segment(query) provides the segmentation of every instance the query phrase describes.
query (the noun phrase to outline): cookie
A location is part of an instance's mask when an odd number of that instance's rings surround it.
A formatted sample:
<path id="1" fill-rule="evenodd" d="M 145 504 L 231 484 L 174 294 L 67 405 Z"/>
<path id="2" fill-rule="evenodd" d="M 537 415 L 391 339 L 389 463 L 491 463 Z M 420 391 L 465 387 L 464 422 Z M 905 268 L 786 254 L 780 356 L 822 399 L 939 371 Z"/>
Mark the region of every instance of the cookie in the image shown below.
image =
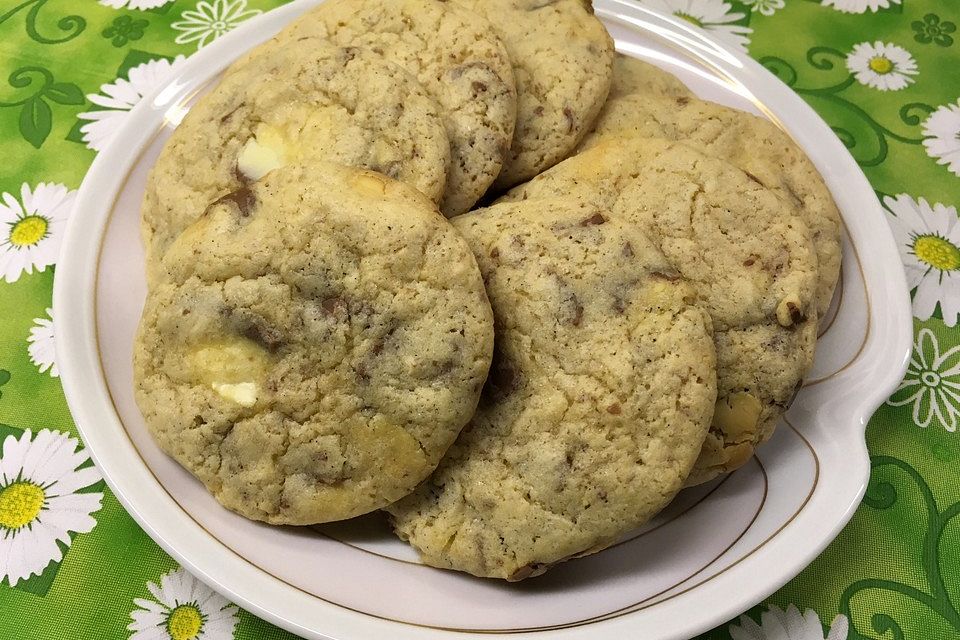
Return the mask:
<path id="1" fill-rule="evenodd" d="M 411 495 L 388 508 L 396 532 L 416 548 L 425 564 L 515 581 L 541 573 L 560 561 L 601 550 L 663 508 L 682 486 L 699 453 L 715 401 L 714 353 L 708 316 L 695 302 L 694 293 L 641 233 L 597 207 L 562 198 L 535 202 L 501 204 L 453 219 L 455 227 L 467 239 L 479 262 L 494 312 L 497 333 L 494 363 L 477 412 L 432 476 Z"/>
<path id="2" fill-rule="evenodd" d="M 494 185 L 498 189 L 505 189 L 530 178 L 566 157 L 588 131 L 605 100 L 610 86 L 614 52 L 612 40 L 603 25 L 593 14 L 589 0 L 456 0 L 462 5 L 480 14 L 490 22 L 505 46 L 513 65 L 518 95 L 517 121 L 512 144 L 504 167 Z"/>
<path id="3" fill-rule="evenodd" d="M 718 401 L 704 449 L 688 483 L 697 484 L 745 464 L 758 444 L 768 439 L 792 399 L 813 359 L 817 326 L 816 302 L 817 260 L 810 233 L 793 208 L 748 174 L 726 162 L 681 143 L 636 137 L 623 140 L 608 140 L 574 157 L 509 193 L 506 199 L 534 201 L 563 195 L 570 198 L 581 198 L 609 208 L 613 217 L 635 225 L 665 254 L 673 269 L 693 285 L 713 321 L 717 353 Z"/>
<path id="4" fill-rule="evenodd" d="M 474 412 L 493 353 L 493 321 L 480 273 L 468 246 L 427 198 L 414 189 L 375 172 L 319 162 L 284 166 L 216 200 L 175 240 L 161 262 L 162 272 L 148 296 L 135 347 L 135 396 L 149 429 L 161 448 L 197 477 L 223 505 L 247 517 L 275 524 L 311 524 L 353 517 L 381 507 L 407 494 L 431 472 Z"/>
<path id="5" fill-rule="evenodd" d="M 511 142 L 516 118 L 516 92 L 512 68 L 506 50 L 483 17 L 456 4 L 442 0 L 328 0 L 295 22 L 276 38 L 280 43 L 303 36 L 325 37 L 339 46 L 360 46 L 371 50 L 413 74 L 440 106 L 451 148 L 451 163 L 440 208 L 448 216 L 460 214 L 471 208 L 499 174 L 505 154 Z"/>
<path id="6" fill-rule="evenodd" d="M 693 95 L 686 86 L 677 78 L 671 74 L 651 64 L 623 54 L 617 53 L 614 59 L 612 81 L 608 101 L 621 96 L 635 93 L 647 95 L 677 97 Z M 604 120 L 603 109 L 598 119 Z"/>
<path id="7" fill-rule="evenodd" d="M 207 205 L 280 165 L 303 160 L 327 160 L 372 169 L 416 187 L 435 202 L 441 198 L 449 159 L 449 145 L 437 104 L 411 75 L 397 66 L 383 61 L 379 55 L 354 47 L 337 47 L 317 38 L 292 41 L 268 56 L 256 56 L 230 74 L 194 106 L 164 147 L 148 179 L 143 208 L 143 232 L 148 251 L 148 263 L 155 263 L 178 234 L 201 215 Z"/>
<path id="8" fill-rule="evenodd" d="M 771 122 L 751 114 L 687 96 L 680 96 L 673 99 L 642 94 L 629 94 L 609 100 L 593 131 L 582 143 L 581 149 L 589 148 L 602 140 L 620 137 L 626 134 L 659 137 L 685 141 L 708 154 L 725 159 L 754 177 L 762 184 L 793 205 L 804 223 L 812 233 L 818 260 L 817 311 L 822 317 L 829 307 L 839 275 L 841 259 L 841 220 L 839 212 L 823 180 L 811 162 L 788 135 Z"/>

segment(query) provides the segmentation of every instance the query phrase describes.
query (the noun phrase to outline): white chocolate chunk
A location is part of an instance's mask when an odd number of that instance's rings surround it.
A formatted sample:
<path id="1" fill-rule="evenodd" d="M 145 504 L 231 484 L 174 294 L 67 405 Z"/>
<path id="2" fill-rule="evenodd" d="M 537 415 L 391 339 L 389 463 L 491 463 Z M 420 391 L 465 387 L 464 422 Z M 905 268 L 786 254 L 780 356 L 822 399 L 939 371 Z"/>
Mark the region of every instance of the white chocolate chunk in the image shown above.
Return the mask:
<path id="1" fill-rule="evenodd" d="M 245 144 L 238 158 L 237 167 L 240 172 L 252 180 L 258 180 L 268 173 L 284 164 L 284 150 L 282 145 L 270 146 L 261 143 L 257 139 L 252 137 Z"/>
<path id="2" fill-rule="evenodd" d="M 257 398 L 257 386 L 254 382 L 226 383 L 213 382 L 211 385 L 214 390 L 223 397 L 236 403 L 244 407 L 251 407 L 256 404 Z"/>

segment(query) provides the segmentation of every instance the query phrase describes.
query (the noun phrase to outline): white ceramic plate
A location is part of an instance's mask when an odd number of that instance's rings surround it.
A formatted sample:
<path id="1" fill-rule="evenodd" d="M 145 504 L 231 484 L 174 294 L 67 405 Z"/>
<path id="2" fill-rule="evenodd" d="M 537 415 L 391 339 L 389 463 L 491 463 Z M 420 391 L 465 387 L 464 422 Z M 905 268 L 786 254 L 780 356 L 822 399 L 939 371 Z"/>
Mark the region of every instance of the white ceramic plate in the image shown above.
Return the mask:
<path id="1" fill-rule="evenodd" d="M 846 224 L 842 282 L 824 328 L 814 370 L 775 436 L 745 467 L 726 478 L 682 493 L 665 514 L 609 551 L 561 565 L 543 577 L 514 586 L 420 566 L 413 551 L 393 538 L 378 515 L 314 529 L 277 528 L 250 522 L 219 507 L 196 480 L 160 452 L 147 433 L 132 396 L 131 345 L 145 294 L 138 214 L 146 174 L 164 142 L 194 99 L 233 59 L 270 36 L 313 3 L 294 3 L 250 22 L 193 56 L 177 75 L 133 110 L 111 147 L 98 155 L 84 182 L 66 236 L 55 285 L 59 364 L 69 404 L 89 450 L 114 492 L 153 539 L 201 579 L 242 606 L 284 628 L 309 638 L 439 639 L 484 634 L 505 637 L 680 639 L 718 625 L 759 601 L 793 577 L 831 541 L 857 508 L 870 471 L 863 430 L 869 417 L 902 377 L 912 345 L 909 302 L 900 260 L 873 190 L 841 143 L 804 102 L 747 56 L 718 44 L 688 26 L 621 0 L 596 0 L 596 12 L 609 27 L 621 51 L 646 59 L 679 75 L 699 96 L 764 115 L 786 129 L 807 152 L 828 182 Z"/>

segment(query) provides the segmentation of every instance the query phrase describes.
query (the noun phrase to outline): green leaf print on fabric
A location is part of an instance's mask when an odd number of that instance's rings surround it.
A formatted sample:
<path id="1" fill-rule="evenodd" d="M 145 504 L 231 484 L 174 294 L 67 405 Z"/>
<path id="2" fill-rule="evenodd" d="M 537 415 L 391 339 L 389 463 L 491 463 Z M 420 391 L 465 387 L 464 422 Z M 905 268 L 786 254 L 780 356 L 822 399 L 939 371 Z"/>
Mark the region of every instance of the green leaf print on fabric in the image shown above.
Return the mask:
<path id="1" fill-rule="evenodd" d="M 3 395 L 2 387 L 12 378 L 10 372 L 5 369 L 0 369 L 0 399 Z"/>
<path id="2" fill-rule="evenodd" d="M 41 34 L 37 29 L 36 25 L 40 11 L 49 0 L 27 0 L 0 16 L 0 25 L 8 21 L 25 8 L 30 7 L 26 15 L 25 27 L 27 35 L 32 39 L 42 44 L 57 44 L 69 41 L 80 35 L 86 28 L 86 20 L 80 15 L 67 15 L 56 21 L 57 28 L 66 34 L 60 37 L 48 37 Z"/>
<path id="3" fill-rule="evenodd" d="M 878 636 L 870 635 L 857 622 L 868 619 L 873 633 L 899 640 L 905 640 L 905 635 L 896 615 L 905 610 L 904 598 L 920 605 L 928 618 L 923 627 L 930 631 L 932 637 L 947 637 L 944 632 L 960 634 L 960 612 L 952 601 L 943 573 L 943 566 L 946 553 L 942 546 L 945 529 L 960 513 L 960 501 L 940 511 L 930 487 L 918 471 L 908 463 L 895 457 L 883 455 L 871 457 L 871 477 L 864 499 L 864 505 L 877 510 L 887 510 L 894 506 L 906 491 L 918 492 L 926 512 L 926 528 L 922 545 L 921 565 L 927 582 L 927 591 L 895 580 L 869 578 L 854 582 L 841 595 L 840 610 L 850 621 L 850 640 L 872 640 Z M 869 606 L 869 610 L 863 611 L 862 607 Z"/>
<path id="4" fill-rule="evenodd" d="M 82 92 L 78 86 L 68 83 L 53 83 L 47 87 L 44 93 L 47 97 L 57 103 L 65 105 L 79 105 L 83 103 L 84 98 Z"/>
<path id="5" fill-rule="evenodd" d="M 47 100 L 63 105 L 83 105 L 83 93 L 75 84 L 54 81 L 53 74 L 42 66 L 27 66 L 15 70 L 8 78 L 9 85 L 15 89 L 31 89 L 34 81 L 39 79 L 42 85 L 32 93 L 20 100 L 0 101 L 0 108 L 11 108 L 20 107 L 18 125 L 21 136 L 35 148 L 39 149 L 52 131 L 53 113 Z"/>
<path id="6" fill-rule="evenodd" d="M 762 65 L 804 98 L 831 122 L 835 123 L 831 127 L 861 166 L 868 167 L 879 165 L 887 158 L 890 140 L 913 145 L 921 145 L 924 136 L 898 132 L 878 122 L 862 107 L 843 96 L 843 92 L 857 82 L 856 74 L 847 70 L 845 77 L 839 77 L 831 84 L 821 87 L 798 87 L 798 74 L 796 68 L 784 59 L 774 56 L 766 56 L 758 59 Z M 849 55 L 830 47 L 818 46 L 809 49 L 806 55 L 806 62 L 816 70 L 827 72 L 844 69 Z M 912 102 L 902 106 L 899 111 L 900 123 L 911 127 L 920 127 L 921 115 L 932 113 L 935 108 L 919 102 Z"/>
<path id="7" fill-rule="evenodd" d="M 104 38 L 110 39 L 113 47 L 123 47 L 131 41 L 139 40 L 144 36 L 145 28 L 149 25 L 149 21 L 141 19 L 135 20 L 130 15 L 123 15 L 114 19 L 112 25 L 103 30 L 101 34 Z"/>
<path id="8" fill-rule="evenodd" d="M 942 47 L 948 47 L 952 45 L 954 41 L 953 37 L 950 35 L 956 31 L 956 24 L 950 21 L 941 21 L 941 17 L 936 14 L 930 13 L 925 15 L 922 21 L 915 21 L 910 24 L 916 33 L 914 39 L 918 42 L 925 44 L 933 43 Z"/>
<path id="9" fill-rule="evenodd" d="M 49 134 L 52 127 L 52 110 L 44 100 L 38 95 L 32 97 L 25 102 L 20 112 L 19 128 L 22 136 L 37 149 L 41 146 Z"/>

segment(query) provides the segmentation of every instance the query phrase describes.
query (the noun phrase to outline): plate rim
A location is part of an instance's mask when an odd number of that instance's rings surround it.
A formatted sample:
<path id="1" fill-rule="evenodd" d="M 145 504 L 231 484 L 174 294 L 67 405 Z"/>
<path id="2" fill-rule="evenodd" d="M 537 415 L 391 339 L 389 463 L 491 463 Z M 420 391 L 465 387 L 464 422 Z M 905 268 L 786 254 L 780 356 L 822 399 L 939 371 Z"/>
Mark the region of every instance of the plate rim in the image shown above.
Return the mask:
<path id="1" fill-rule="evenodd" d="M 206 77 L 318 1 L 298 0 L 248 22 L 188 58 L 178 74 L 146 96 L 132 110 L 110 144 L 97 155 L 84 177 L 63 240 L 53 291 L 54 317 L 70 317 L 72 322 L 58 324 L 57 358 L 68 406 L 89 453 L 121 504 L 158 545 L 204 582 L 253 613 L 293 633 L 313 638 L 364 637 L 374 633 L 389 633 L 399 638 L 468 638 L 478 633 L 495 638 L 544 638 L 582 638 L 637 631 L 629 613 L 578 627 L 518 633 L 456 632 L 391 621 L 323 601 L 264 572 L 203 530 L 164 493 L 159 499 L 150 486 L 158 484 L 129 441 L 118 444 L 110 439 L 110 429 L 123 429 L 100 370 L 96 315 L 96 279 L 102 243 L 113 205 L 127 175 L 116 167 L 129 167 L 149 143 L 158 120 L 165 117 L 169 100 L 204 85 Z M 857 364 L 843 379 L 864 368 L 879 372 L 850 412 L 851 424 L 859 424 L 846 491 L 850 497 L 844 504 L 818 505 L 832 514 L 830 528 L 808 524 L 799 512 L 789 538 L 782 529 L 772 537 L 761 555 L 777 557 L 781 568 L 776 575 L 752 581 L 732 599 L 727 585 L 734 577 L 704 582 L 691 588 L 699 594 L 682 593 L 647 610 L 645 626 L 665 640 L 690 637 L 731 619 L 793 578 L 829 544 L 852 517 L 865 490 L 870 470 L 864 431 L 869 418 L 902 379 L 912 353 L 913 331 L 909 295 L 898 251 L 878 199 L 862 171 L 830 128 L 801 98 L 753 59 L 676 19 L 626 0 L 596 0 L 597 13 L 618 23 L 679 39 L 718 71 L 746 87 L 816 163 L 836 200 L 861 199 L 856 219 L 844 220 L 852 237 L 870 245 L 873 255 L 879 255 L 863 273 L 868 305 L 878 311 Z M 306 622 L 306 610 L 320 610 L 325 632 Z M 802 537 L 817 540 L 798 554 L 790 545 L 790 540 Z M 695 596 L 711 604 L 699 603 L 696 616 L 684 605 Z M 243 561 L 221 564 L 227 553 Z M 252 584 L 277 587 L 268 591 Z"/>

